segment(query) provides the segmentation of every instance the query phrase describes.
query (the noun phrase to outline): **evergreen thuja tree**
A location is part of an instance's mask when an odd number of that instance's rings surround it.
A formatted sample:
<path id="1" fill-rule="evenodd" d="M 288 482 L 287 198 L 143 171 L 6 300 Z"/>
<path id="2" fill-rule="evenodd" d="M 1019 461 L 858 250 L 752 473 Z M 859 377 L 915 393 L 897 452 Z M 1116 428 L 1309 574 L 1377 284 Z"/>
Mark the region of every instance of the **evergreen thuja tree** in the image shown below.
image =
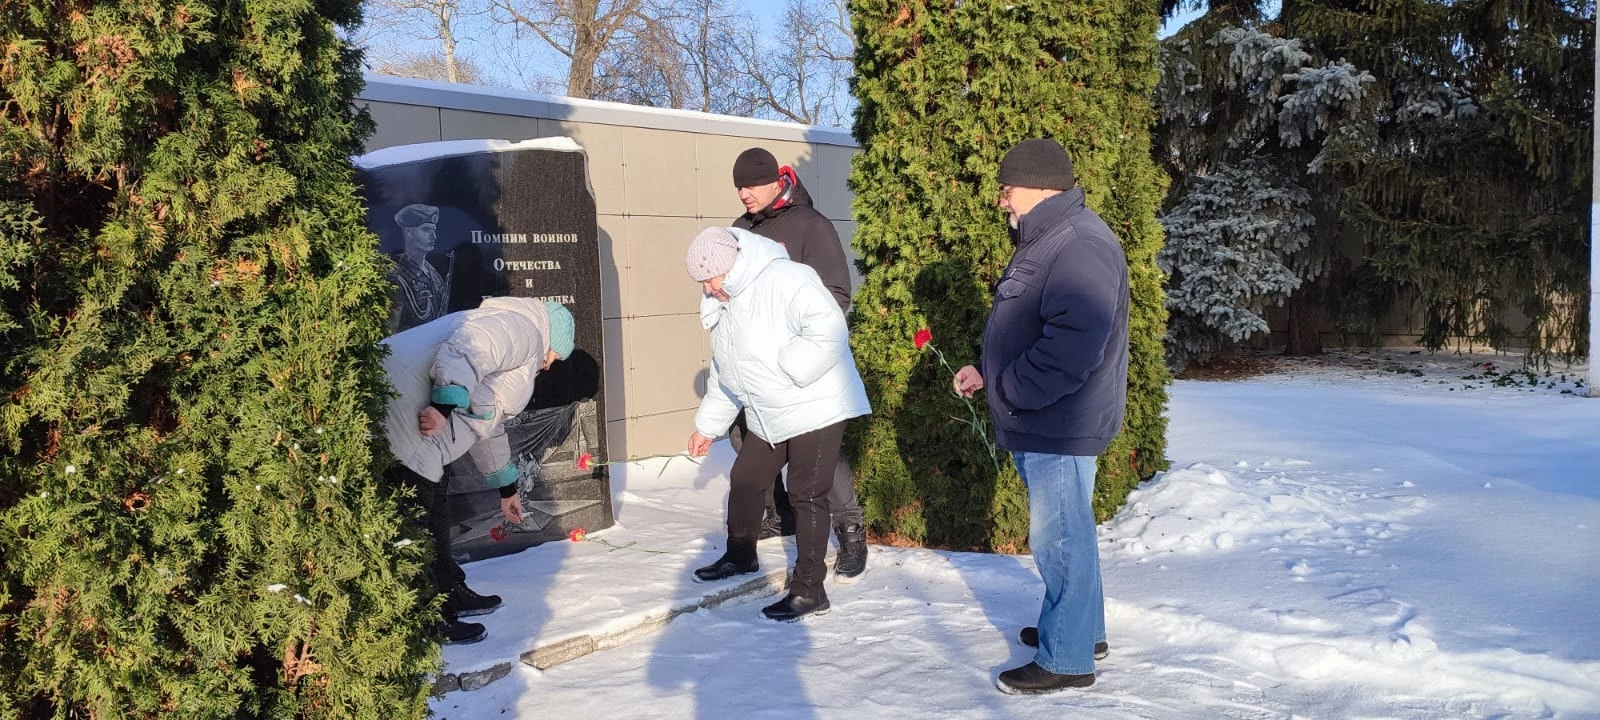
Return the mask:
<path id="1" fill-rule="evenodd" d="M 1157 80 L 1156 35 L 1160 9 L 1154 0 L 1059 2 L 1024 0 L 941 3 L 852 0 L 849 5 L 858 42 L 853 88 L 859 103 L 854 131 L 861 148 L 850 177 L 858 228 L 853 239 L 863 277 L 852 311 L 852 343 L 875 413 L 852 424 L 848 446 L 858 474 L 869 524 L 878 537 L 939 546 L 1012 551 L 1026 547 L 1028 524 L 1026 494 L 1007 455 L 992 451 L 988 416 L 978 397 L 976 430 L 968 407 L 950 392 L 951 369 L 975 361 L 992 296 L 990 288 L 1012 253 L 1004 218 L 996 206 L 998 161 L 1015 142 L 1032 137 L 1055 138 L 1069 150 L 1090 203 L 1122 240 L 1129 260 L 1133 292 L 1129 404 L 1125 429 L 1102 458 L 1095 507 L 1102 519 L 1115 510 L 1139 481 L 1165 466 L 1165 370 L 1162 344 L 1166 315 L 1155 254 L 1163 242 L 1156 217 L 1166 184 L 1150 155 L 1151 93 Z M 912 338 L 923 327 L 931 331 L 933 349 L 917 350 Z"/>
<path id="2" fill-rule="evenodd" d="M 348 162 L 371 123 L 351 105 L 360 83 L 358 56 L 334 32 L 360 23 L 354 0 L 44 2 L 8 2 L 0 26 L 0 401 L 0 718 L 405 718 L 426 714 L 426 675 L 438 665 L 421 596 L 423 547 L 392 491 L 377 480 L 386 389 L 379 347 L 387 311 L 383 261 L 364 225 Z"/>

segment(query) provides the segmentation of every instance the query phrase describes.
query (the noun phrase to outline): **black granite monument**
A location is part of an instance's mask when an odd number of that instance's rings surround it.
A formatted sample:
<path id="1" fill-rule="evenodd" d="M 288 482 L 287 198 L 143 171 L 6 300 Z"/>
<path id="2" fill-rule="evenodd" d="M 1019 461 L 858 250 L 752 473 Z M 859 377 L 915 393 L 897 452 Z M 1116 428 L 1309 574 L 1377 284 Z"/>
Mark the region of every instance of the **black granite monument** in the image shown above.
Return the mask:
<path id="1" fill-rule="evenodd" d="M 588 180 L 585 152 L 568 138 L 553 138 L 512 143 L 485 140 L 430 143 L 384 149 L 356 159 L 358 178 L 368 209 L 367 224 L 380 238 L 381 250 L 395 258 L 395 305 L 390 328 L 393 333 L 453 312 L 477 307 L 485 296 L 517 296 L 559 301 L 571 310 L 575 321 L 575 351 L 538 376 L 531 404 L 506 424 L 514 456 L 522 471 L 519 486 L 525 520 L 515 525 L 503 522 L 498 497 L 466 457 L 448 466 L 444 481 L 450 484 L 453 548 L 459 560 L 471 560 L 502 555 L 550 540 L 564 539 L 573 528 L 601 529 L 614 523 L 606 465 L 580 469 L 580 457 L 607 458 L 605 438 L 600 258 L 596 206 Z"/>

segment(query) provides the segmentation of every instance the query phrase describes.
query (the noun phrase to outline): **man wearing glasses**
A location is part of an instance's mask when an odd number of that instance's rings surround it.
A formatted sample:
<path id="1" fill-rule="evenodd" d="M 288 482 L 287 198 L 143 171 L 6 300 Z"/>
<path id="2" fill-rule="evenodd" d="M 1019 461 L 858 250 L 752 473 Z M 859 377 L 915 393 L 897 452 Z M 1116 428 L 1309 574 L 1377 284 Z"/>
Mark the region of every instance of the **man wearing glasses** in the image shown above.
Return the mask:
<path id="1" fill-rule="evenodd" d="M 982 345 L 981 369 L 965 365 L 954 377 L 955 390 L 966 397 L 984 388 L 1000 449 L 1010 451 L 1030 495 L 1030 546 L 1046 590 L 1037 627 L 1023 628 L 1018 641 L 1039 648 L 1032 663 L 1000 673 L 996 686 L 1007 694 L 1040 694 L 1093 685 L 1095 661 L 1108 653 L 1095 519 L 1092 502 L 1097 459 L 1121 428 L 1125 411 L 1128 356 L 1129 279 L 1124 250 L 1110 229 L 1085 203 L 1085 192 L 1077 186 L 1072 162 L 1060 144 L 1048 139 L 1029 139 L 1014 146 L 1001 161 L 999 207 L 1006 212 L 1017 247 L 997 286 Z"/>

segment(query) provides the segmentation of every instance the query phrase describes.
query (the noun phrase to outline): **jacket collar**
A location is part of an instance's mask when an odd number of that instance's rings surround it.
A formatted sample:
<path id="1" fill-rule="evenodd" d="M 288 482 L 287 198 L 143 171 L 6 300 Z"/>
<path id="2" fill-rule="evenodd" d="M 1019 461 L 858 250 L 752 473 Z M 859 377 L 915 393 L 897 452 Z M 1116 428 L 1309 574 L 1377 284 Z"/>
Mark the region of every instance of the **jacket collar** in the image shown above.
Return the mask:
<path id="1" fill-rule="evenodd" d="M 1060 222 L 1085 209 L 1085 192 L 1080 188 L 1074 188 L 1050 197 L 1038 204 L 1029 212 L 1021 217 L 1018 222 L 1017 243 L 1019 247 L 1025 246 L 1052 232 Z"/>
<path id="2" fill-rule="evenodd" d="M 776 242 L 750 231 L 739 228 L 727 228 L 738 239 L 739 251 L 734 264 L 724 280 L 723 288 L 731 298 L 741 296 L 762 272 L 774 262 L 788 259 L 786 248 Z M 728 303 L 709 296 L 703 296 L 700 311 L 702 326 L 707 329 L 713 328 L 719 320 L 721 311 Z"/>
<path id="3" fill-rule="evenodd" d="M 752 213 L 748 212 L 743 215 L 744 219 L 754 225 L 758 224 L 782 214 L 795 207 L 813 207 L 814 203 L 808 191 L 791 169 L 785 167 L 779 172 L 786 172 L 791 182 L 789 188 L 776 197 L 765 207 Z"/>

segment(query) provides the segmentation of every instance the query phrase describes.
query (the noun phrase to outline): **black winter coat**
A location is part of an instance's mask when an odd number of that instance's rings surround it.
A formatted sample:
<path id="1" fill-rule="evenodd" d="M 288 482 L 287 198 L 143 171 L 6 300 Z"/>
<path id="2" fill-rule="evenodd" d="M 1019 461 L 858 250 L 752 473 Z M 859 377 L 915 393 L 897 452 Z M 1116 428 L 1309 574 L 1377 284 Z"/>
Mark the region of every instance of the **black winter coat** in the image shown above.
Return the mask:
<path id="1" fill-rule="evenodd" d="M 784 176 L 791 184 L 767 207 L 754 213 L 744 213 L 732 226 L 751 231 L 784 245 L 791 260 L 810 266 L 819 276 L 842 310 L 848 312 L 851 302 L 851 280 L 845 253 L 840 239 L 831 222 L 814 208 L 812 199 L 804 186 L 789 172 Z"/>

